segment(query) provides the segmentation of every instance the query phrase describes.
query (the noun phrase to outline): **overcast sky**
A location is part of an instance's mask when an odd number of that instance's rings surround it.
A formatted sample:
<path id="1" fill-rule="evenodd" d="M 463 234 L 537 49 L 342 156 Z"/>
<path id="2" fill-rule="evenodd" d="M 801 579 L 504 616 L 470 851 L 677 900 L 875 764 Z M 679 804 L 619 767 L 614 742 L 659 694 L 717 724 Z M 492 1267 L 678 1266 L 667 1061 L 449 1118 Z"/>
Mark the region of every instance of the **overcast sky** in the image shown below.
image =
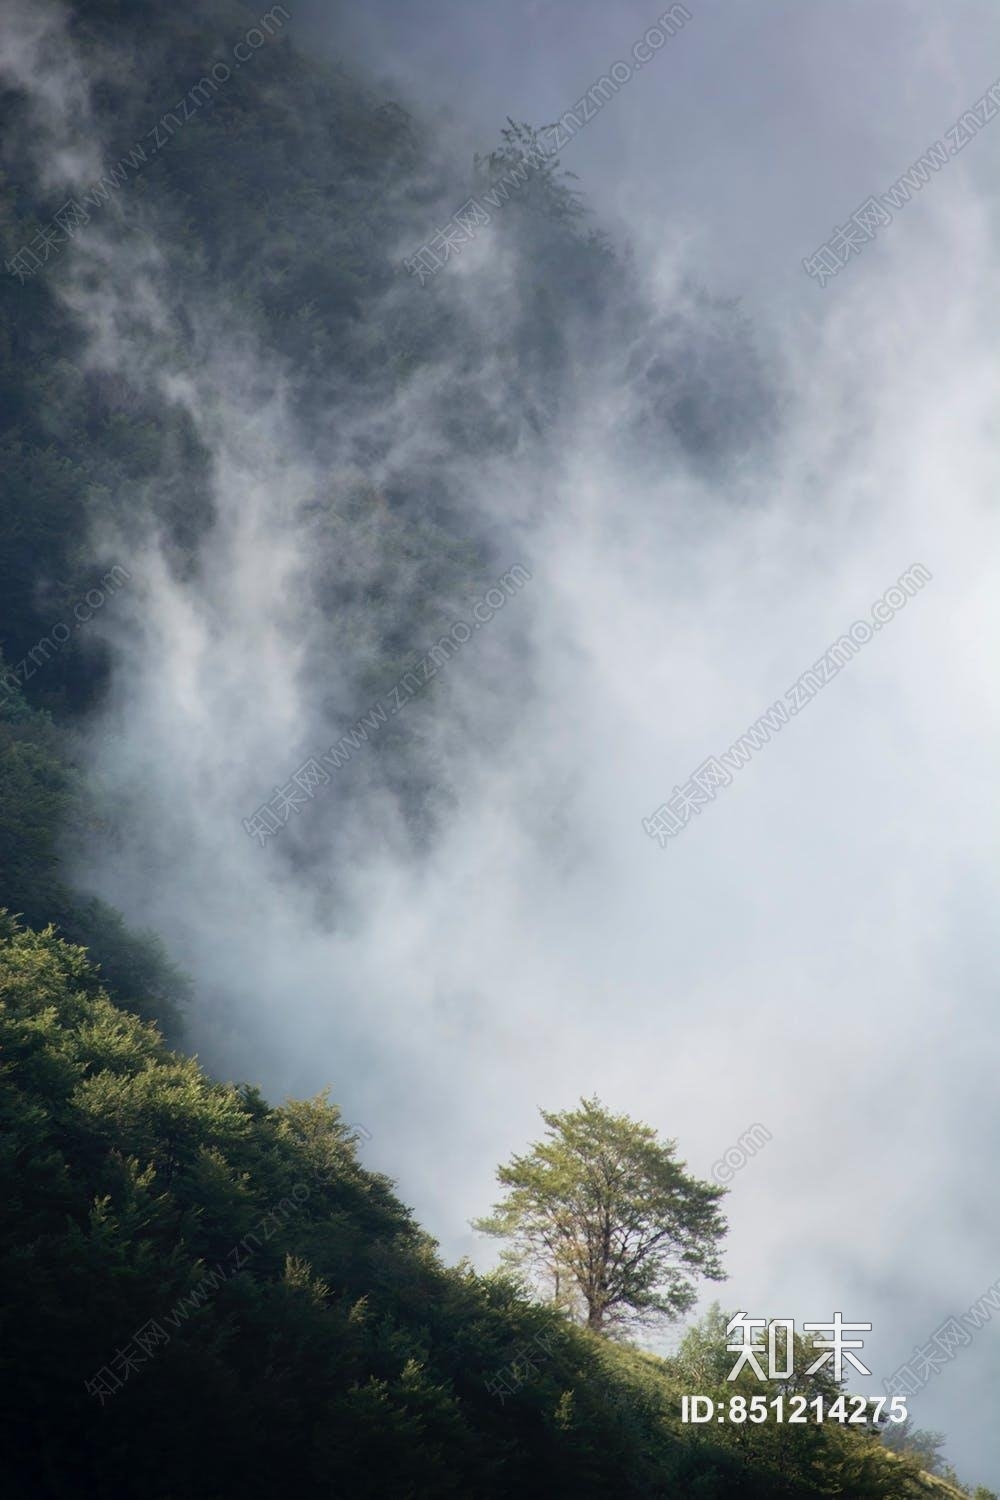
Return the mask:
<path id="1" fill-rule="evenodd" d="M 494 1166 L 538 1134 L 537 1106 L 562 1109 L 589 1092 L 679 1139 L 681 1155 L 702 1175 L 756 1121 L 773 1137 L 733 1181 L 724 1304 L 760 1315 L 872 1321 L 868 1392 L 1000 1278 L 996 995 L 998 308 L 994 198 L 1000 127 L 991 123 L 825 288 L 800 264 L 870 195 L 884 190 L 1000 76 L 1000 11 L 988 3 L 688 4 L 693 18 L 584 128 L 563 154 L 602 222 L 631 245 L 651 299 L 668 313 L 681 272 L 743 302 L 787 375 L 786 420 L 778 450 L 738 477 L 635 473 L 621 453 L 622 393 L 595 374 L 547 448 L 461 474 L 471 510 L 509 521 L 532 579 L 453 663 L 435 746 L 454 804 L 438 839 L 418 857 L 397 841 L 382 803 L 343 811 L 359 834 L 350 867 L 351 919 L 332 932 L 238 823 L 315 718 L 319 684 L 293 672 L 304 625 L 290 604 L 309 546 L 287 523 L 315 476 L 277 394 L 268 402 L 219 338 L 201 374 L 158 375 L 213 445 L 220 522 L 207 545 L 197 589 L 171 575 L 154 545 L 130 558 L 135 613 L 100 619 L 117 655 L 112 703 L 92 742 L 94 770 L 131 809 L 130 834 L 113 861 L 80 872 L 133 919 L 161 930 L 197 981 L 194 1041 L 214 1069 L 260 1081 L 272 1098 L 332 1085 L 347 1114 L 370 1132 L 363 1159 L 392 1176 L 449 1258 L 494 1255 L 467 1227 L 494 1199 Z M 505 117 L 551 122 L 640 40 L 657 13 L 633 3 L 384 3 L 331 9 L 303 0 L 292 23 L 304 42 L 362 62 L 392 93 L 438 121 L 462 159 L 495 144 Z M 915 563 L 933 576 L 666 849 L 644 834 L 641 820 L 775 701 Z M 943 1429 L 961 1474 L 998 1486 L 996 1324 L 948 1364 L 910 1404 L 917 1425 Z M 99 296 L 79 285 L 74 302 L 105 362 L 134 365 L 118 311 L 156 293 L 142 266 L 122 263 Z M 499 709 L 510 727 L 501 755 L 483 755 L 462 729 Z M 528 631 L 532 670 L 519 676 L 509 642 Z M 488 271 L 488 263 L 454 275 L 456 298 Z M 403 445 L 418 411 L 398 413 Z"/>
<path id="2" fill-rule="evenodd" d="M 468 812 L 418 917 L 404 934 L 388 915 L 413 896 L 394 891 L 374 970 L 399 1007 L 430 964 L 447 1014 L 477 996 L 460 1069 L 409 1083 L 426 1122 L 425 1216 L 459 1250 L 464 1184 L 531 1134 L 531 1107 L 591 1089 L 671 1132 L 702 1171 L 754 1119 L 775 1137 L 733 1184 L 730 1303 L 813 1319 L 836 1307 L 873 1323 L 876 1376 L 885 1375 L 1000 1276 L 994 1161 L 1000 1133 L 996 1098 L 997 694 L 984 665 L 996 656 L 996 185 L 1000 127 L 990 122 L 863 253 L 822 290 L 800 265 L 868 197 L 887 188 L 1000 77 L 1000 9 L 952 0 L 771 0 L 753 5 L 690 2 L 691 19 L 563 151 L 601 221 L 633 244 L 652 278 L 683 263 L 715 290 L 742 297 L 765 339 L 784 348 L 805 399 L 793 443 L 761 485 L 763 511 L 710 535 L 621 524 L 621 482 L 586 438 L 566 470 L 566 524 L 532 562 L 548 650 L 547 702 L 524 735 L 532 786 L 560 784 L 561 859 L 545 832 L 523 828 L 523 788 L 512 768 Z M 537 124 L 554 120 L 635 44 L 660 12 L 639 2 L 377 0 L 344 8 L 335 31 L 319 2 L 298 11 L 313 40 L 359 57 L 397 95 L 445 117 L 459 153 L 490 149 L 507 114 Z M 682 837 L 661 853 L 634 821 L 759 712 L 914 560 L 928 565 L 935 580 Z M 991 1414 L 999 1381 L 994 1333 L 951 1363 L 911 1405 L 917 1424 L 945 1429 L 952 1459 L 968 1476 L 1000 1482 L 1000 1451 Z M 803 517 L 796 479 L 826 473 L 825 503 Z M 401 1166 L 395 1139 L 371 1148 L 389 1171 Z M 859 443 L 847 412 L 855 395 L 868 436 Z"/>
<path id="3" fill-rule="evenodd" d="M 802 258 L 812 253 L 866 198 L 888 186 L 1000 76 L 1000 10 L 988 0 L 769 0 L 753 5 L 711 0 L 686 6 L 692 17 L 582 130 L 563 153 L 564 165 L 579 174 L 589 198 L 650 259 L 681 241 L 715 289 L 766 305 L 770 316 L 789 303 L 815 303 L 816 286 L 798 274 Z M 633 46 L 668 7 L 628 0 L 509 0 L 502 5 L 450 0 L 378 0 L 340 6 L 335 26 L 325 0 L 302 0 L 292 23 L 333 52 L 363 57 L 371 72 L 401 97 L 444 112 L 466 154 L 494 146 L 507 114 L 537 125 L 560 118 L 617 59 L 630 60 Z M 998 147 L 986 135 L 948 168 L 949 177 L 968 172 L 986 184 L 992 179 Z M 920 234 L 920 223 L 907 223 L 896 234 Z"/>

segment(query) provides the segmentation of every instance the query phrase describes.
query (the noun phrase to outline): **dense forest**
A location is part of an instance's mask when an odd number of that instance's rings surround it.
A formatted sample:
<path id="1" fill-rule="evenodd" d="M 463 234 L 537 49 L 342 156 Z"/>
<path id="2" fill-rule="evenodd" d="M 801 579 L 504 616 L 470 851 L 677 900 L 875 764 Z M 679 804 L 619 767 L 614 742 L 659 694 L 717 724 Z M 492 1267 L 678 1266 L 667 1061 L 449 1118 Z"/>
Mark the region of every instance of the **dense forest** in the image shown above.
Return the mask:
<path id="1" fill-rule="evenodd" d="M 327 1098 L 271 1104 L 255 1088 L 218 1081 L 189 1053 L 184 1018 L 196 984 L 154 932 L 136 930 L 75 877 L 94 850 L 114 851 L 130 804 L 92 775 L 87 734 L 114 687 L 113 646 L 90 619 L 129 604 L 131 551 L 153 537 L 176 578 L 196 578 L 220 514 L 209 441 L 221 335 L 281 373 L 291 428 L 317 457 L 294 511 L 321 566 L 308 584 L 317 625 L 303 652 L 333 656 L 332 618 L 357 622 L 337 691 L 361 715 L 456 618 L 455 599 L 488 587 L 516 551 L 517 520 L 472 514 L 461 502 L 463 465 L 503 463 L 558 427 L 581 351 L 629 388 L 641 418 L 619 436 L 644 463 L 678 452 L 696 475 L 772 441 L 782 418 L 776 383 L 739 309 L 691 286 L 670 323 L 653 326 L 627 257 L 594 225 L 583 197 L 530 127 L 508 121 L 492 154 L 457 164 L 428 126 L 353 70 L 297 51 L 277 6 L 263 30 L 255 8 L 225 0 L 153 8 L 139 0 L 77 0 L 31 43 L 52 88 L 35 97 L 11 67 L 0 75 L 0 573 L 0 1110 L 0 1359 L 4 1372 L 0 1480 L 3 1496 L 247 1497 L 261 1495 L 439 1496 L 942 1497 L 968 1492 L 923 1470 L 927 1452 L 842 1426 L 682 1426 L 683 1393 L 727 1394 L 724 1314 L 716 1308 L 664 1359 L 534 1299 L 518 1274 L 447 1265 L 385 1178 L 360 1164 L 355 1134 Z M 445 287 L 450 267 L 423 285 L 405 267 L 417 224 L 436 225 L 531 161 L 495 225 L 519 288 L 515 314 Z M 418 848 L 442 813 L 435 775 L 433 682 L 346 778 L 374 778 L 404 805 L 407 835 Z M 319 879 L 317 852 L 346 837 L 332 805 L 273 845 L 293 880 Z M 168 320 L 104 299 L 102 277 L 128 269 L 159 282 Z M 76 185 L 43 168 L 41 152 L 65 148 L 60 128 L 99 148 L 99 172 L 80 166 Z M 208 87 L 205 71 L 254 27 L 263 40 L 251 62 Z M 166 399 L 157 368 L 164 359 L 197 396 Z M 834 1392 L 799 1369 L 775 1389 Z M 445 434 L 449 459 L 419 436 Z M 400 460 L 399 423 L 414 428 Z"/>

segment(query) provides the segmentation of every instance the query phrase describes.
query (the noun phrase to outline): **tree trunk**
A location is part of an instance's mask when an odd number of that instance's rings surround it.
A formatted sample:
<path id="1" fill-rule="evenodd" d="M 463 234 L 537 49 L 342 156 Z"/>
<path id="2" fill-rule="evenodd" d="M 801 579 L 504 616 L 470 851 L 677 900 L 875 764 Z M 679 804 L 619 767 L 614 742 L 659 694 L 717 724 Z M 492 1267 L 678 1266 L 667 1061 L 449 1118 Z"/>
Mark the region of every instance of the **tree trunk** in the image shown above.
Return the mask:
<path id="1" fill-rule="evenodd" d="M 603 1327 L 604 1319 L 604 1308 L 601 1300 L 592 1300 L 588 1298 L 588 1311 L 587 1326 L 592 1331 L 600 1333 Z"/>

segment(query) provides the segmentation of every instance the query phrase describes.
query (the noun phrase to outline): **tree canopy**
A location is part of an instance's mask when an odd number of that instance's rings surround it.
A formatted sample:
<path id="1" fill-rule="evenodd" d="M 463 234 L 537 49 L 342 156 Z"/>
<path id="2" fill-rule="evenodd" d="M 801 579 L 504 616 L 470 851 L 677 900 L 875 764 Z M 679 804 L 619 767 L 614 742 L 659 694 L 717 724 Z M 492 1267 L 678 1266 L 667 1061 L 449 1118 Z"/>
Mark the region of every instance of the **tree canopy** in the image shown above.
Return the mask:
<path id="1" fill-rule="evenodd" d="M 613 1495 L 632 1500 L 684 1495 L 706 1500 L 814 1500 L 834 1494 L 858 1500 L 940 1500 L 955 1492 L 919 1476 L 916 1462 L 884 1452 L 877 1437 L 838 1426 L 691 1429 L 680 1422 L 681 1394 L 718 1389 L 722 1315 L 667 1361 L 577 1327 L 558 1310 L 529 1302 L 507 1275 L 478 1276 L 465 1266 L 447 1268 L 384 1177 L 365 1168 L 335 1106 L 321 1098 L 270 1108 L 254 1089 L 213 1081 L 193 1059 L 171 1052 L 154 1027 L 112 1004 L 82 950 L 0 914 L 0 1380 L 0 1493 L 12 1500 L 63 1500 L 112 1494 L 136 1500 L 214 1500 L 322 1493 L 412 1500 Z"/>
<path id="2" fill-rule="evenodd" d="M 723 1280 L 718 1248 L 727 1227 L 717 1207 L 726 1190 L 688 1175 L 676 1157 L 676 1142 L 658 1140 L 654 1129 L 606 1110 L 597 1098 L 581 1099 L 579 1109 L 556 1113 L 541 1110 L 547 1137 L 497 1171 L 498 1180 L 507 1191 L 490 1215 L 475 1222 L 480 1231 L 512 1242 L 507 1259 L 530 1267 L 551 1283 L 553 1300 L 579 1313 L 591 1331 L 602 1332 L 677 1317 L 696 1300 L 696 1275 Z"/>
<path id="3" fill-rule="evenodd" d="M 25 282 L 0 274 L 0 988 L 0 1495 L 16 1500 L 117 1496 L 161 1500 L 325 1494 L 428 1500 L 579 1496 L 882 1500 L 952 1495 L 869 1435 L 839 1428 L 690 1430 L 680 1423 L 680 1395 L 717 1385 L 718 1325 L 665 1361 L 603 1336 L 689 1308 L 697 1277 L 719 1277 L 720 1190 L 688 1176 L 669 1143 L 591 1100 L 564 1115 L 543 1115 L 550 1139 L 500 1173 L 508 1194 L 490 1222 L 535 1258 L 557 1305 L 538 1305 L 510 1275 L 446 1266 L 386 1177 L 366 1168 L 337 1108 L 323 1097 L 271 1107 L 252 1086 L 215 1080 L 178 1044 L 190 986 L 158 939 L 70 884 L 76 857 L 103 838 L 114 851 L 121 812 L 87 777 L 79 736 L 106 693 L 112 662 L 100 632 L 82 630 L 56 649 L 54 630 L 101 575 L 93 537 L 160 535 L 170 567 L 194 575 L 215 517 L 211 454 L 190 412 L 129 364 L 109 370 L 91 358 L 73 293 L 77 247 L 67 242 Z M 473 593 L 511 559 L 490 530 L 475 526 L 454 473 L 409 444 L 398 466 L 379 426 L 344 457 L 327 434 L 367 407 L 402 405 L 411 390 L 459 460 L 494 460 L 558 415 L 562 390 L 599 348 L 629 385 L 637 415 L 622 439 L 652 466 L 677 453 L 706 466 L 760 442 L 774 399 L 748 327 L 725 303 L 691 291 L 670 319 L 652 318 L 640 278 L 595 228 L 555 161 L 521 172 L 538 138 L 513 121 L 460 181 L 443 169 L 430 130 L 346 68 L 300 52 L 284 30 L 117 189 L 112 165 L 259 15 L 243 0 L 66 0 L 68 39 L 96 80 L 91 115 L 104 166 L 92 219 L 107 247 L 155 241 L 159 290 L 183 314 L 169 332 L 171 371 L 197 371 L 221 319 L 281 370 L 300 429 L 324 476 L 302 514 L 317 556 L 315 656 L 344 655 L 343 606 L 364 615 L 366 649 L 345 664 L 360 711 L 410 664 L 415 642 L 439 636 L 455 597 Z M 513 312 L 481 282 L 473 317 L 444 275 L 419 288 L 398 257 L 475 192 L 493 192 L 517 181 L 491 224 L 515 265 L 520 294 Z M 38 169 L 31 99 L 6 85 L 0 93 L 0 262 L 34 243 L 65 204 L 65 190 Z M 392 726 L 377 751 L 422 817 L 430 775 Z M 312 826 L 325 863 L 339 811 L 333 798 Z M 499 408 L 469 376 L 487 365 L 508 399 Z"/>

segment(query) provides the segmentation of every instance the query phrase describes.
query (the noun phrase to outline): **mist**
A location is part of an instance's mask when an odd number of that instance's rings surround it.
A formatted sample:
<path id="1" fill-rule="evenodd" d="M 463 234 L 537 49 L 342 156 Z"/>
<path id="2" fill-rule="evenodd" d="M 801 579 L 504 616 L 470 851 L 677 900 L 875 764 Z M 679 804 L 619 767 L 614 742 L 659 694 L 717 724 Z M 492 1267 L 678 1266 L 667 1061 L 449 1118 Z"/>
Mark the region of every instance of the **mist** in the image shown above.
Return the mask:
<path id="1" fill-rule="evenodd" d="M 539 1134 L 538 1108 L 563 1109 L 589 1093 L 678 1139 L 681 1157 L 702 1176 L 757 1122 L 772 1137 L 731 1181 L 724 1304 L 760 1316 L 869 1321 L 870 1391 L 996 1281 L 999 1219 L 989 1187 L 1000 1131 L 996 1090 L 997 696 L 998 267 L 991 171 L 1000 142 L 989 127 L 825 287 L 801 263 L 862 200 L 887 186 L 985 90 L 997 15 L 981 5 L 902 5 L 769 6 L 741 15 L 706 4 L 563 154 L 599 226 L 609 227 L 645 316 L 600 343 L 572 326 L 557 389 L 518 375 L 509 332 L 523 314 L 525 249 L 492 225 L 426 289 L 403 271 L 381 295 L 384 316 L 443 306 L 483 358 L 440 355 L 403 390 L 329 388 L 312 412 L 282 358 L 249 334 L 224 296 L 150 240 L 120 233 L 114 208 L 68 251 L 61 293 L 87 333 L 90 368 L 123 373 L 186 412 L 210 461 L 212 509 L 191 568 L 180 568 L 160 527 L 127 513 L 94 527 L 94 556 L 124 561 L 134 581 L 93 626 L 113 664 L 108 698 L 86 727 L 85 753 L 108 830 L 70 853 L 76 882 L 159 934 L 195 983 L 189 1041 L 215 1074 L 257 1082 L 272 1100 L 325 1088 L 365 1130 L 364 1162 L 389 1174 L 448 1257 L 490 1265 L 495 1252 L 468 1225 L 494 1201 L 494 1166 Z M 396 204 L 395 264 L 413 253 L 462 201 L 456 164 L 493 145 L 505 118 L 555 120 L 653 21 L 639 7 L 487 11 L 436 3 L 421 10 L 374 4 L 358 20 L 304 8 L 291 34 L 359 64 L 447 140 L 432 195 Z M 409 474 L 481 549 L 481 589 L 442 592 L 406 649 L 422 657 L 457 619 L 471 631 L 434 677 L 261 843 L 243 823 L 389 691 L 388 677 L 363 690 L 386 621 L 406 627 L 429 575 L 395 560 L 401 522 L 391 497 Z M 930 579 L 665 847 L 642 824 L 710 757 L 720 755 L 916 564 Z M 948 1455 L 987 1483 L 999 1481 L 988 1334 L 961 1352 L 910 1404 L 916 1423 L 948 1432 Z M 50 81 L 36 89 L 38 163 L 70 189 L 89 181 L 106 146 Z M 709 455 L 667 433 L 644 372 L 664 347 L 711 417 Z M 745 299 L 758 358 L 737 341 L 698 347 L 699 288 Z M 478 457 L 454 431 L 466 406 L 487 412 L 510 439 Z M 473 608 L 515 566 L 531 576 L 482 621 Z M 9 75 L 39 77 L 23 24 L 4 59 Z M 389 500 L 352 527 L 351 498 L 365 485 Z M 97 77 L 65 35 L 59 50 L 66 78 Z M 380 589 L 377 628 L 357 581 Z"/>

